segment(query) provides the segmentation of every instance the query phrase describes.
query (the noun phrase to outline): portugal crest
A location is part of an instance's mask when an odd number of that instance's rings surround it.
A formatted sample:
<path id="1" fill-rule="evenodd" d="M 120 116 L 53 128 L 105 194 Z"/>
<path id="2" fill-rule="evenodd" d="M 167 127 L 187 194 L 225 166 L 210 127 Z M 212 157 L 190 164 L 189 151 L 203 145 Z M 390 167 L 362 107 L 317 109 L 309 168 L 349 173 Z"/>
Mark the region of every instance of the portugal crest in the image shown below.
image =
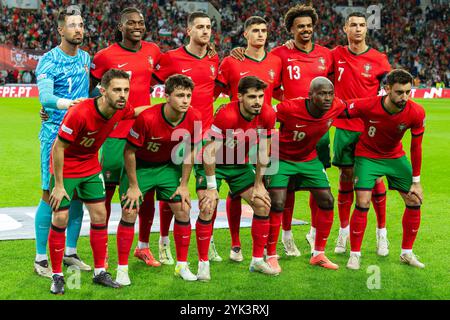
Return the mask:
<path id="1" fill-rule="evenodd" d="M 323 57 L 319 57 L 318 61 L 319 61 L 321 65 L 320 65 L 317 67 L 321 70 L 325 70 L 326 68 L 325 63 L 326 65 L 326 61 Z"/>
<path id="2" fill-rule="evenodd" d="M 399 123 L 398 129 L 401 133 L 402 132 L 406 129 L 407 125 L 405 123 L 401 123 L 400 125 Z"/>
<path id="3" fill-rule="evenodd" d="M 19 50 L 15 48 L 14 47 L 11 51 L 11 60 L 14 64 L 14 67 L 25 67 L 24 64 L 27 61 L 27 57 L 26 53 L 21 50 Z"/>
<path id="4" fill-rule="evenodd" d="M 213 77 L 214 75 L 215 77 L 215 69 L 214 65 L 210 65 L 210 69 Z"/>
<path id="5" fill-rule="evenodd" d="M 366 77 L 371 77 L 370 71 L 371 71 L 373 67 L 372 67 L 370 63 L 366 63 L 363 67 L 364 68 L 364 72 L 361 74 Z"/>
<path id="6" fill-rule="evenodd" d="M 274 80 L 275 76 L 275 73 L 273 69 L 270 69 L 268 73 L 271 80 Z"/>
<path id="7" fill-rule="evenodd" d="M 148 61 L 152 69 L 154 68 L 154 61 L 152 57 L 150 56 L 149 55 Z"/>

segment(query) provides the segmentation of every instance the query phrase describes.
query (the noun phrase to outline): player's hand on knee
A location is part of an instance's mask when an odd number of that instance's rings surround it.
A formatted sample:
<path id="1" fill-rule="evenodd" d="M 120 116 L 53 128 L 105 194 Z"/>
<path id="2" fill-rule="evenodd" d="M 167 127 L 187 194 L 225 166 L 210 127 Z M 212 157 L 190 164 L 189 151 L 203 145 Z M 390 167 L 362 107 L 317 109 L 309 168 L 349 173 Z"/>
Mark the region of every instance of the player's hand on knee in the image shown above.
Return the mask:
<path id="1" fill-rule="evenodd" d="M 126 200 L 126 201 L 123 208 L 126 211 L 128 206 L 128 211 L 132 211 L 135 206 L 138 213 L 140 208 L 140 204 L 143 200 L 143 196 L 142 193 L 139 188 L 140 187 L 130 187 L 127 191 L 122 200 Z"/>
<path id="2" fill-rule="evenodd" d="M 70 197 L 69 196 L 64 188 L 65 187 L 56 187 L 56 185 L 53 189 L 49 199 L 50 203 L 50 207 L 51 206 L 53 211 L 57 211 L 58 210 L 63 199 L 64 198 L 65 198 L 70 201 Z"/>
<path id="3" fill-rule="evenodd" d="M 270 208 L 271 204 L 271 201 L 269 193 L 266 189 L 262 183 L 254 186 L 251 198 L 251 203 L 254 203 L 255 200 L 258 199 L 262 201 L 264 205 L 265 206 Z"/>
<path id="4" fill-rule="evenodd" d="M 408 193 L 408 197 L 413 201 L 418 200 L 421 205 L 423 201 L 423 190 L 421 185 L 420 182 L 417 182 L 412 184 L 410 189 Z"/>
<path id="5" fill-rule="evenodd" d="M 245 49 L 242 47 L 235 47 L 237 48 L 233 48 L 230 52 L 230 56 L 231 56 L 236 59 L 240 61 L 244 61 L 245 59 L 244 52 L 245 54 Z"/>
<path id="6" fill-rule="evenodd" d="M 187 205 L 189 210 L 191 207 L 190 194 L 187 186 L 179 186 L 174 193 L 170 198 L 170 200 L 173 200 L 176 196 L 180 196 L 181 198 L 181 207 L 184 212 L 185 208 L 185 205 Z"/>
<path id="7" fill-rule="evenodd" d="M 205 213 L 209 215 L 213 213 L 217 204 L 219 197 L 218 193 L 216 189 L 211 189 L 205 191 L 204 195 L 200 201 L 199 205 L 200 211 Z"/>

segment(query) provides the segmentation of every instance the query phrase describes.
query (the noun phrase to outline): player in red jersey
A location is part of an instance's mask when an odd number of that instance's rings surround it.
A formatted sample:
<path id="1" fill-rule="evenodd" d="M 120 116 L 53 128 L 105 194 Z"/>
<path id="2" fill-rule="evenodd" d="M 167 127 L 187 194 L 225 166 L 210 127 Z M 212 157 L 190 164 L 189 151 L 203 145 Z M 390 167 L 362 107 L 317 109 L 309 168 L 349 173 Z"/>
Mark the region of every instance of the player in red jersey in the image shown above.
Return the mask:
<path id="1" fill-rule="evenodd" d="M 413 77 L 405 70 L 395 69 L 387 75 L 386 96 L 353 100 L 348 101 L 349 106 L 347 111 L 349 118 L 357 117 L 363 121 L 364 127 L 356 147 L 355 156 L 355 177 L 356 205 L 351 218 L 350 231 L 351 252 L 347 267 L 351 269 L 360 269 L 361 245 L 367 222 L 367 212 L 370 206 L 371 195 L 373 187 L 377 178 L 386 176 L 390 189 L 398 190 L 404 201 L 406 206 L 403 217 L 403 234 L 402 249 L 400 257 L 401 262 L 420 268 L 424 268 L 424 264 L 419 261 L 412 251 L 413 246 L 420 224 L 421 208 L 423 193 L 420 181 L 420 174 L 422 158 L 422 143 L 425 120 L 425 112 L 422 106 L 410 100 Z M 401 141 L 407 129 L 411 129 L 411 165 L 407 160 Z"/>
<path id="2" fill-rule="evenodd" d="M 269 227 L 270 198 L 262 180 L 266 168 L 269 161 L 268 156 L 270 144 L 270 138 L 275 122 L 275 114 L 270 105 L 264 105 L 264 94 L 267 84 L 255 76 L 250 76 L 240 79 L 238 86 L 238 101 L 233 101 L 217 110 L 210 132 L 211 140 L 205 145 L 203 168 L 197 170 L 197 190 L 219 190 L 223 179 L 229 184 L 231 196 L 239 196 L 245 199 L 250 205 L 254 212 L 251 231 L 253 243 L 252 259 L 249 270 L 276 276 L 279 272 L 271 268 L 264 260 L 264 248 L 267 243 Z M 249 150 L 253 147 L 258 147 L 258 154 L 249 157 Z M 256 156 L 256 170 L 251 163 L 255 163 Z"/>
<path id="3" fill-rule="evenodd" d="M 134 224 L 138 213 L 133 209 L 135 204 L 139 211 L 139 205 L 143 195 L 150 190 L 156 189 L 157 199 L 167 201 L 175 215 L 174 234 L 177 256 L 177 262 L 174 274 L 187 281 L 204 280 L 210 280 L 208 265 L 207 279 L 203 278 L 202 268 L 207 262 L 208 249 L 204 250 L 206 254 L 206 261 L 199 260 L 199 273 L 198 277 L 191 273 L 187 263 L 187 258 L 191 234 L 190 211 L 190 199 L 188 185 L 189 178 L 194 161 L 194 152 L 191 147 L 185 148 L 185 161 L 181 164 L 175 162 L 173 154 L 181 142 L 192 142 L 192 144 L 201 142 L 201 113 L 190 106 L 194 83 L 186 75 L 172 75 L 165 81 L 167 102 L 153 107 L 140 115 L 133 126 L 127 138 L 128 143 L 125 149 L 125 164 L 127 172 L 121 182 L 120 191 L 122 198 L 122 219 L 118 228 L 118 243 L 119 263 L 117 277 L 117 282 L 123 285 L 131 284 L 128 274 L 128 257 L 134 236 Z M 203 223 L 200 218 L 196 224 Z M 210 244 L 207 238 L 206 245 Z"/>
<path id="4" fill-rule="evenodd" d="M 317 77 L 311 82 L 309 94 L 309 98 L 298 98 L 290 100 L 285 100 L 276 106 L 277 120 L 280 124 L 279 139 L 279 145 L 274 145 L 272 151 L 279 155 L 279 167 L 277 173 L 271 176 L 267 175 L 266 179 L 271 199 L 270 228 L 267 250 L 267 263 L 275 270 L 281 271 L 279 264 L 276 249 L 289 180 L 294 179 L 296 189 L 308 189 L 315 198 L 317 205 L 316 222 L 317 230 L 313 254 L 310 261 L 311 265 L 316 265 L 331 269 L 338 269 L 338 265 L 331 262 L 324 254 L 324 250 L 333 221 L 333 211 L 334 201 L 330 188 L 329 181 L 322 163 L 318 158 L 316 147 L 317 143 L 329 129 L 334 119 L 346 108 L 346 104 L 338 98 L 334 98 L 334 88 L 330 80 L 324 77 Z"/>
<path id="5" fill-rule="evenodd" d="M 347 17 L 344 29 L 348 39 L 348 46 L 338 46 L 332 50 L 334 61 L 334 80 L 336 96 L 344 100 L 367 97 L 376 97 L 382 80 L 389 71 L 390 66 L 386 56 L 366 44 L 367 23 L 364 14 L 356 12 Z M 353 186 L 354 148 L 363 127 L 362 122 L 358 119 L 352 120 L 338 120 L 333 124 L 336 128 L 334 140 L 334 154 L 332 164 L 340 168 L 338 203 L 339 216 L 341 225 L 335 249 L 335 253 L 345 253 L 349 234 L 349 222 L 350 212 L 354 197 Z M 388 248 L 387 233 L 385 226 L 386 204 L 386 189 L 381 178 L 374 187 L 372 201 L 377 217 L 377 253 L 382 256 L 386 256 L 389 252 Z"/>
<path id="6" fill-rule="evenodd" d="M 130 119 L 148 107 L 133 108 L 127 102 L 130 86 L 129 75 L 122 71 L 113 69 L 103 75 L 101 83 L 101 97 L 93 99 L 88 99 L 70 109 L 65 116 L 52 150 L 51 173 L 51 187 L 50 204 L 53 210 L 52 226 L 49 235 L 49 245 L 52 269 L 52 280 L 51 293 L 56 294 L 64 294 L 64 278 L 62 272 L 62 261 L 64 253 L 65 237 L 70 200 L 76 191 L 78 196 L 86 205 L 90 214 L 91 224 L 90 239 L 93 252 L 95 266 L 93 282 L 118 289 L 119 284 L 111 279 L 111 275 L 104 270 L 107 240 L 105 197 L 105 189 L 101 166 L 98 160 L 98 151 L 105 140 L 117 124 L 123 119 Z"/>
<path id="7" fill-rule="evenodd" d="M 283 65 L 282 79 L 283 91 L 283 99 L 291 99 L 299 97 L 308 97 L 311 81 L 318 76 L 329 77 L 333 72 L 333 58 L 329 49 L 314 43 L 313 37 L 313 33 L 318 21 L 318 15 L 313 7 L 305 5 L 296 5 L 288 10 L 284 18 L 286 30 L 293 35 L 293 39 L 290 45 L 286 46 L 285 45 L 274 48 L 271 52 L 280 57 Z M 283 213 L 282 226 L 282 241 L 285 251 L 288 256 L 299 256 L 300 252 L 295 244 L 291 230 L 291 225 L 294 208 L 295 198 L 294 190 L 288 189 Z M 322 162 L 325 169 L 331 167 L 330 150 L 330 141 L 328 129 L 324 135 L 317 144 L 318 159 Z M 310 193 L 311 227 L 309 233 L 306 234 L 306 238 L 310 245 L 312 254 L 314 249 L 315 229 L 315 218 L 317 210 L 317 204 L 313 195 Z"/>
<path id="8" fill-rule="evenodd" d="M 182 74 L 191 78 L 195 85 L 192 95 L 192 99 L 191 103 L 192 107 L 200 112 L 202 124 L 202 131 L 205 132 L 210 128 L 213 120 L 213 105 L 215 94 L 215 80 L 217 76 L 219 61 L 217 54 L 213 53 L 209 46 L 212 31 L 211 26 L 211 21 L 208 15 L 202 12 L 192 12 L 188 18 L 187 34 L 189 37 L 189 43 L 185 46 L 167 52 L 162 56 L 159 64 L 153 76 L 159 83 L 163 83 L 170 76 L 174 74 Z M 168 204 L 161 200 L 160 205 L 160 224 L 159 257 L 162 264 L 174 264 L 170 250 L 169 229 L 173 214 Z M 210 260 L 217 261 L 220 257 L 216 252 L 214 244 L 212 241 Z"/>
<path id="9" fill-rule="evenodd" d="M 238 84 L 241 78 L 252 75 L 256 76 L 268 84 L 264 93 L 266 105 L 270 106 L 274 95 L 279 98 L 281 83 L 281 70 L 282 66 L 280 58 L 264 49 L 268 34 L 267 23 L 263 18 L 256 16 L 252 16 L 245 21 L 244 28 L 244 36 L 247 41 L 247 47 L 244 55 L 246 59 L 243 61 L 238 60 L 230 56 L 225 58 L 220 65 L 217 80 L 217 84 L 230 94 L 230 101 L 236 101 L 238 92 Z M 241 243 L 239 237 L 239 230 L 241 214 L 241 198 L 238 196 L 232 198 L 229 194 L 227 198 L 227 213 L 232 241 L 230 253 L 230 259 L 237 261 L 242 261 Z"/>
<path id="10" fill-rule="evenodd" d="M 103 74 L 111 68 L 122 69 L 130 75 L 130 88 L 129 101 L 132 106 L 151 105 L 150 86 L 153 72 L 160 59 L 161 53 L 159 48 L 156 44 L 142 40 L 146 31 L 143 14 L 135 8 L 126 8 L 121 12 L 117 35 L 120 41 L 98 52 L 94 57 L 91 69 L 91 90 L 96 86 Z M 132 125 L 135 120 L 124 120 L 119 123 L 117 127 L 110 135 L 101 150 L 101 160 L 106 187 L 107 223 L 111 212 L 111 201 L 117 185 L 119 184 L 124 165 L 123 152 L 126 141 L 126 137 Z M 148 265 L 156 267 L 160 266 L 160 262 L 155 259 L 149 249 L 148 241 L 150 230 L 149 221 L 143 218 L 139 220 L 139 241 L 134 255 L 143 261 Z M 153 193 L 148 193 L 141 211 L 153 216 L 154 210 L 154 197 Z"/>

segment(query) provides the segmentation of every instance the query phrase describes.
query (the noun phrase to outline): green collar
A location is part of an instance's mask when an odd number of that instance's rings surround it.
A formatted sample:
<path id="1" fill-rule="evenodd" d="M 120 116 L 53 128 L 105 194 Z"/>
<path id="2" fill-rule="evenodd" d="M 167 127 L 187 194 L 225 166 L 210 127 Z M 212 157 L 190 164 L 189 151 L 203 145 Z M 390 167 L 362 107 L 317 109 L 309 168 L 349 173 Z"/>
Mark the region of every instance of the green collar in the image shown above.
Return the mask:
<path id="1" fill-rule="evenodd" d="M 204 58 L 205 56 L 206 58 L 207 53 L 207 51 L 203 57 L 198 56 L 194 54 L 189 51 L 188 50 L 186 46 L 183 46 L 183 48 L 187 54 L 195 58 L 200 60 Z"/>
<path id="2" fill-rule="evenodd" d="M 350 50 L 349 46 L 347 46 L 347 50 L 352 54 L 356 56 L 358 56 L 364 54 L 370 50 L 371 48 L 370 44 L 367 49 L 363 52 L 358 54 L 353 52 L 353 51 Z"/>
<path id="3" fill-rule="evenodd" d="M 166 105 L 166 103 L 164 103 L 161 108 L 162 116 L 166 123 L 170 125 L 173 129 L 174 128 L 183 122 L 186 116 L 187 112 L 185 113 L 184 114 L 181 120 L 176 124 L 175 125 L 167 119 L 164 112 L 164 108 Z"/>
<path id="4" fill-rule="evenodd" d="M 295 45 L 295 41 L 294 43 L 294 47 L 301 52 L 307 54 L 312 53 L 310 52 L 314 51 L 315 45 L 314 41 L 312 41 L 312 46 L 311 50 L 307 51 L 303 50 L 299 48 Z"/>
<path id="5" fill-rule="evenodd" d="M 136 50 L 131 49 L 124 46 L 123 46 L 121 42 L 118 42 L 118 45 L 123 49 L 127 51 L 136 53 L 136 52 L 140 51 L 140 50 L 142 47 L 142 42 L 140 42 L 140 45 L 138 49 Z"/>
<path id="6" fill-rule="evenodd" d="M 251 60 L 259 63 L 260 62 L 261 62 L 266 59 L 267 55 L 267 51 L 264 51 L 264 56 L 261 60 L 257 60 L 251 57 L 246 54 L 244 54 L 245 57 Z"/>

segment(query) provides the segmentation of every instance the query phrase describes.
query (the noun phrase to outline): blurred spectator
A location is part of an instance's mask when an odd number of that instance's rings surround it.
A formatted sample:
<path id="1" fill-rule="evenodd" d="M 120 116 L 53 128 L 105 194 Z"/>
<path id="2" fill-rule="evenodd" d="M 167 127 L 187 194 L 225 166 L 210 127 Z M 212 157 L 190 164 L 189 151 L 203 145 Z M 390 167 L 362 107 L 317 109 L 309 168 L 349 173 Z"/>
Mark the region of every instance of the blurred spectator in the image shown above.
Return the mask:
<path id="1" fill-rule="evenodd" d="M 365 6 L 382 3 L 381 18 L 381 30 L 369 30 L 368 41 L 371 46 L 386 53 L 393 67 L 401 67 L 408 70 L 424 85 L 442 82 L 450 88 L 450 49 L 448 45 L 449 23 L 449 6 L 433 0 L 424 12 L 417 5 L 417 0 L 407 0 L 365 1 L 353 0 L 353 6 Z M 147 28 L 146 41 L 155 41 L 164 52 L 180 46 L 186 42 L 185 30 L 188 14 L 178 9 L 175 0 L 161 1 L 146 0 L 142 1 L 122 0 L 117 1 L 105 0 L 97 0 L 89 1 L 83 0 L 78 2 L 82 10 L 86 28 L 83 48 L 93 56 L 97 51 L 116 41 L 115 36 L 120 11 L 127 6 L 135 6 L 144 12 Z M 218 10 L 222 18 L 220 24 L 222 32 L 213 36 L 220 57 L 227 55 L 232 48 L 238 46 L 245 46 L 245 40 L 242 35 L 243 31 L 243 23 L 250 15 L 259 15 L 265 17 L 269 23 L 268 49 L 281 44 L 291 37 L 284 28 L 284 15 L 295 2 L 288 0 L 271 1 L 265 0 L 212 0 L 211 2 Z M 48 50 L 59 43 L 55 20 L 58 9 L 70 2 L 66 0 L 51 0 L 42 2 L 39 10 L 10 9 L 3 5 L 0 23 L 0 43 L 5 43 L 21 48 L 41 49 Z M 320 19 L 314 35 L 315 42 L 330 48 L 348 42 L 342 30 L 344 18 L 334 11 L 337 5 L 347 6 L 349 0 L 322 0 L 313 2 Z M 213 19 L 213 24 L 219 23 Z"/>

